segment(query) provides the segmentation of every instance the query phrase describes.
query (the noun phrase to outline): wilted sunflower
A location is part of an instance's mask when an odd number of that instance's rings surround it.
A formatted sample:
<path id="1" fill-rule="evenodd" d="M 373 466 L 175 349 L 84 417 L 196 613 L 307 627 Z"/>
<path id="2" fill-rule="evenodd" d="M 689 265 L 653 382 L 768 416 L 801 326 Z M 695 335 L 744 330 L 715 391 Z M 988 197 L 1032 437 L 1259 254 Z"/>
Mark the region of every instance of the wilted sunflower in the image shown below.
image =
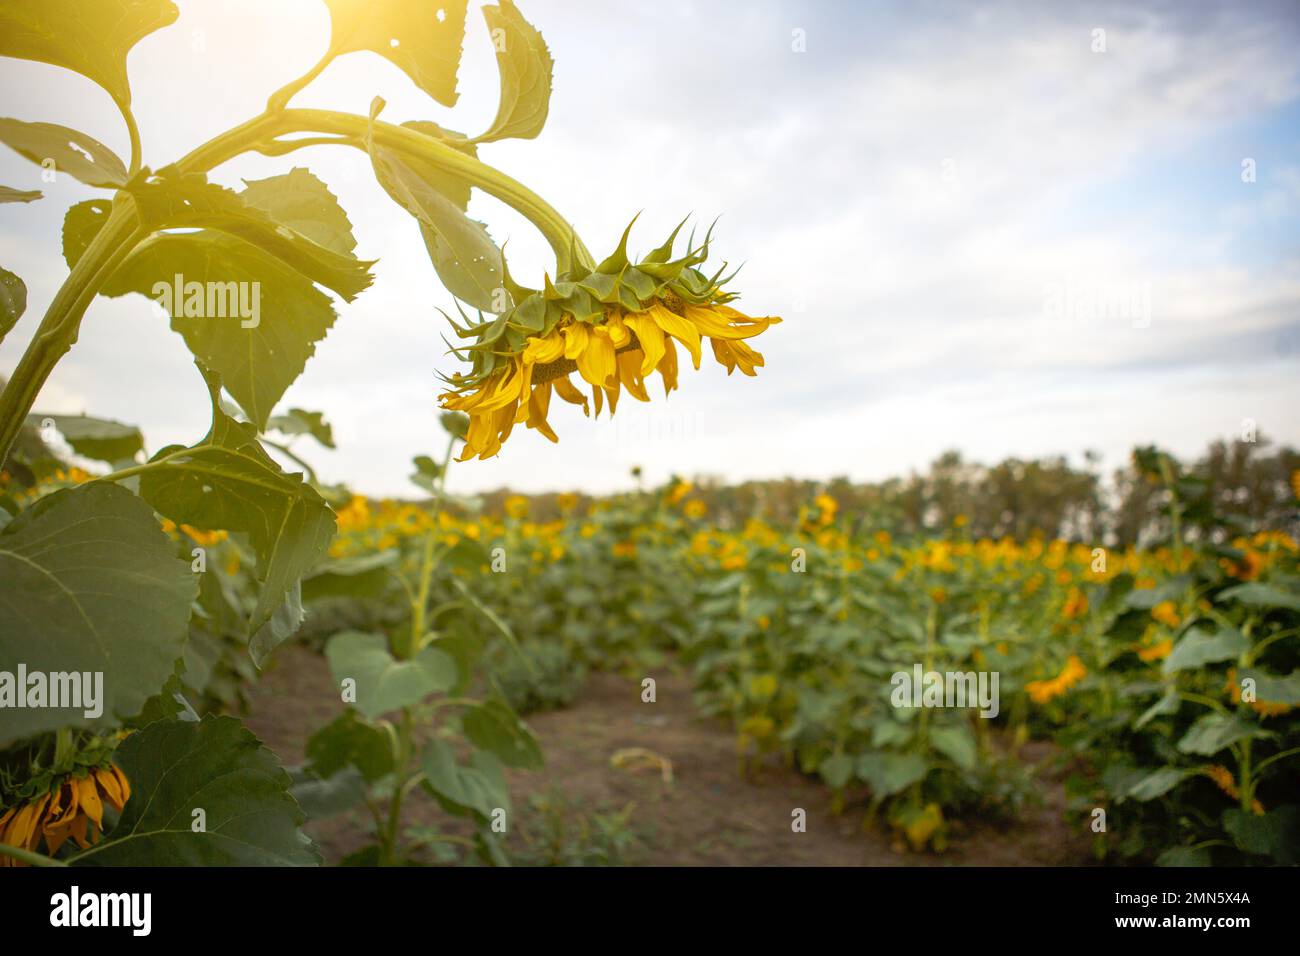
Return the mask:
<path id="1" fill-rule="evenodd" d="M 130 785 L 124 773 L 114 764 L 92 769 L 85 777 L 67 776 L 58 787 L 6 810 L 0 817 L 0 843 L 35 852 L 43 838 L 47 855 L 54 856 L 70 837 L 83 850 L 98 841 L 102 834 L 104 803 L 121 812 L 130 795 Z M 0 866 L 21 866 L 25 863 L 0 854 Z"/>
<path id="2" fill-rule="evenodd" d="M 506 274 L 503 282 L 515 305 L 494 320 L 464 327 L 452 322 L 459 336 L 478 340 L 474 344 L 454 351 L 472 358 L 473 372 L 448 379 L 450 390 L 441 396 L 443 407 L 467 413 L 471 418 L 462 459 L 494 457 L 517 423 L 536 429 L 552 441 L 559 440 L 547 421 L 552 395 L 598 416 L 607 400 L 612 416 L 624 387 L 638 401 L 650 401 L 646 380 L 658 371 L 666 395 L 678 386 L 678 344 L 686 349 L 696 370 L 700 365 L 704 340 L 708 339 L 718 363 L 753 377 L 765 359 L 744 342 L 782 320 L 776 317 L 750 317 L 727 304 L 735 297 L 721 288 L 728 280 L 719 273 L 709 278 L 696 268 L 706 260 L 709 238 L 677 260 L 670 259 L 678 227 L 665 244 L 634 265 L 625 254 L 630 225 L 614 254 L 592 270 L 565 273 L 553 284 L 548 277 L 542 290 L 523 289 Z M 590 385 L 591 401 L 581 388 Z"/>

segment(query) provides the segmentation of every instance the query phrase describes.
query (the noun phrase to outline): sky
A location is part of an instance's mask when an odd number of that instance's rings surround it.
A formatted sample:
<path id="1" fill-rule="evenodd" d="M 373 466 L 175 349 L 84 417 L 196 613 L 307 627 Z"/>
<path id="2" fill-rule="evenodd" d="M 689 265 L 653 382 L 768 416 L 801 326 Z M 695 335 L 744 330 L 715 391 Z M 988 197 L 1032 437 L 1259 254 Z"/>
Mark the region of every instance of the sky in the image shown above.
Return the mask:
<path id="1" fill-rule="evenodd" d="M 520 426 L 496 459 L 453 466 L 450 489 L 605 492 L 629 486 L 634 465 L 654 484 L 675 473 L 735 480 L 788 477 L 871 481 L 921 468 L 951 447 L 973 460 L 1097 453 L 1118 466 L 1134 445 L 1154 442 L 1188 457 L 1253 422 L 1269 438 L 1300 445 L 1300 4 L 1293 3 L 982 3 L 719 0 L 519 0 L 556 58 L 550 118 L 539 139 L 484 145 L 479 155 L 548 199 L 602 259 L 637 213 L 633 251 L 653 249 L 683 216 L 716 225 L 714 255 L 743 267 L 732 287 L 744 312 L 785 318 L 754 342 L 767 358 L 756 379 L 727 375 L 708 354 L 699 373 L 684 367 L 679 390 L 646 406 L 625 397 L 612 421 L 553 404 L 557 445 Z M 460 367 L 442 343 L 452 299 L 438 284 L 413 220 L 375 184 L 360 153 L 318 146 L 286 158 L 242 157 L 213 173 L 226 186 L 306 165 L 327 182 L 349 213 L 362 257 L 379 260 L 374 285 L 348 306 L 281 404 L 323 411 L 334 426 L 337 451 L 298 446 L 324 479 L 372 494 L 410 495 L 411 457 L 441 452 L 437 378 Z M 328 12 L 322 0 L 178 0 L 180 21 L 140 42 L 128 61 L 147 165 L 157 168 L 261 110 L 269 93 L 311 67 L 328 42 Z M 201 439 L 208 426 L 207 398 L 182 341 L 143 297 L 97 300 L 35 407 L 40 413 L 88 413 L 141 426 L 150 449 Z M 386 99 L 385 120 L 429 119 L 467 133 L 486 128 L 497 110 L 498 74 L 488 29 L 471 5 L 456 108 L 438 106 L 380 56 L 354 53 L 334 63 L 294 104 L 364 113 L 375 95 Z M 42 185 L 39 168 L 0 147 L 0 184 L 46 191 L 41 203 L 0 205 L 0 263 L 29 284 L 29 311 L 0 347 L 0 376 L 11 371 L 67 270 L 58 249 L 62 217 L 69 205 L 97 194 L 65 176 Z M 0 115 L 71 125 L 128 155 L 126 135 L 107 95 L 78 75 L 40 64 L 0 59 Z M 507 248 L 512 274 L 531 286 L 555 266 L 544 241 L 522 216 L 478 193 L 469 208 Z"/>

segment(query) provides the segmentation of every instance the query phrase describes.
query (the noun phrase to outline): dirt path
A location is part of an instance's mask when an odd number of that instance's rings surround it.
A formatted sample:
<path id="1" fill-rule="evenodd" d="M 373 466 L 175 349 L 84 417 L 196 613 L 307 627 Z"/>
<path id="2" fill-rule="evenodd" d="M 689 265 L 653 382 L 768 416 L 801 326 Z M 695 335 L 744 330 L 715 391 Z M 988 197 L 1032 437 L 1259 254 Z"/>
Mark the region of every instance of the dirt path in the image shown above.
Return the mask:
<path id="1" fill-rule="evenodd" d="M 614 812 L 634 803 L 629 824 L 641 839 L 629 861 L 654 865 L 1075 865 L 1088 863 L 1086 837 L 1070 832 L 1062 821 L 1064 794 L 1058 782 L 1043 781 L 1044 802 L 1008 828 L 965 823 L 954 836 L 953 845 L 942 855 L 901 853 L 886 832 L 864 830 L 862 810 L 851 809 L 838 816 L 831 814 L 829 793 L 819 783 L 778 765 L 766 766 L 748 780 L 738 775 L 733 735 L 724 726 L 696 715 L 686 678 L 666 672 L 657 676 L 657 702 L 641 703 L 639 685 L 613 675 L 594 674 L 573 706 L 565 710 L 529 716 L 528 722 L 540 739 L 547 763 L 543 772 L 510 772 L 511 795 L 524 827 L 531 828 L 529 798 L 535 794 L 561 795 L 568 813 Z M 300 763 L 306 737 L 342 710 L 323 658 L 299 647 L 280 650 L 276 664 L 253 690 L 248 726 L 288 764 Z M 369 817 L 363 810 L 307 826 L 331 864 L 364 845 Z M 671 762 L 672 784 L 655 768 L 619 769 L 609 763 L 616 750 L 645 748 Z M 457 829 L 432 801 L 419 794 L 409 804 L 409 823 Z M 791 812 L 795 807 L 807 811 L 807 832 L 792 833 Z"/>

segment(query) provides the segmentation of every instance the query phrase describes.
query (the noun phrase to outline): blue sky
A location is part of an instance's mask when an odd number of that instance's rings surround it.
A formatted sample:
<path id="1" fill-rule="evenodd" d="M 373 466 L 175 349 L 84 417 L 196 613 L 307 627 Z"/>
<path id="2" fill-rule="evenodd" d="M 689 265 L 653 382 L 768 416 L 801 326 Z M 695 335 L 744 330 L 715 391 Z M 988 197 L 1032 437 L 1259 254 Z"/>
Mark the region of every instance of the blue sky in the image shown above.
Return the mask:
<path id="1" fill-rule="evenodd" d="M 592 423 L 567 406 L 552 415 L 561 444 L 518 430 L 498 459 L 457 466 L 451 484 L 462 492 L 490 488 L 608 490 L 626 485 L 633 464 L 655 482 L 670 474 L 873 479 L 922 467 L 948 447 L 981 459 L 1100 450 L 1113 465 L 1135 444 L 1155 441 L 1188 455 L 1252 418 L 1270 436 L 1300 444 L 1300 14 L 1294 4 L 1158 4 L 914 3 L 522 0 L 521 9 L 544 33 L 557 60 L 551 120 L 539 140 L 485 146 L 481 155 L 549 198 L 600 256 L 639 210 L 634 247 L 651 249 L 685 213 L 717 224 L 717 253 L 745 266 L 736 284 L 747 311 L 786 317 L 757 343 L 768 359 L 756 380 L 712 368 L 685 375 L 669 402 L 623 403 L 616 418 Z M 320 148 L 296 155 L 334 188 L 353 219 L 361 255 L 379 259 L 377 283 L 343 313 L 284 403 L 323 410 L 335 424 L 340 450 L 313 455 L 322 475 L 374 493 L 405 493 L 410 457 L 437 447 L 436 372 L 454 370 L 441 341 L 449 298 L 437 284 L 411 220 L 371 182 L 361 156 Z M 158 166 L 260 110 L 267 93 L 309 67 L 326 41 L 329 23 L 321 0 L 179 0 L 182 20 L 139 44 L 129 62 L 149 165 Z M 95 303 L 77 345 L 41 395 L 40 411 L 94 413 L 142 425 L 152 447 L 199 438 L 206 428 L 204 395 L 182 343 L 140 298 Z M 472 9 L 457 108 L 433 105 L 382 59 L 363 53 L 339 61 L 303 95 L 302 104 L 364 111 L 375 94 L 388 100 L 386 119 L 429 118 L 462 131 L 486 127 L 496 109 L 496 71 L 486 28 Z M 38 205 L 0 207 L 0 263 L 29 282 L 31 311 L 0 347 L 0 372 L 9 371 L 66 271 L 57 250 L 62 211 L 93 192 L 63 178 Z M 125 138 L 104 96 L 79 77 L 36 64 L 0 60 L 0 114 L 77 126 L 125 153 Z M 487 197 L 470 206 L 509 247 L 512 272 L 537 279 L 548 266 L 546 245 L 521 217 Z M 1047 290 L 1150 292 L 1150 324 L 1046 309 Z M 215 177 L 228 185 L 282 171 L 291 163 L 254 156 L 222 167 Z M 36 189 L 40 171 L 6 150 L 0 157 L 0 184 Z M 1256 183 L 1241 182 L 1242 159 L 1256 160 Z M 1106 52 L 1091 51 L 1095 28 L 1106 30 Z M 792 50 L 793 31 L 804 30 L 806 52 Z"/>

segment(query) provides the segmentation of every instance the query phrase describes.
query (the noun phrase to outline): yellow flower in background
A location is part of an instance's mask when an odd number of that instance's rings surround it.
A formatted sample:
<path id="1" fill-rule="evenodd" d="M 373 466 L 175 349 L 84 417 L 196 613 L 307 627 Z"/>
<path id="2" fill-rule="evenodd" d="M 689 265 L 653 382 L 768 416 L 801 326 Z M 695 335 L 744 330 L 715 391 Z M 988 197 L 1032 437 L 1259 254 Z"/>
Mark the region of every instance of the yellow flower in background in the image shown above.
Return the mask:
<path id="1" fill-rule="evenodd" d="M 839 508 L 838 501 L 831 495 L 824 493 L 815 496 L 813 503 L 819 512 L 818 522 L 824 526 L 830 524 L 834 521 Z"/>
<path id="2" fill-rule="evenodd" d="M 707 507 L 703 501 L 699 499 L 692 499 L 683 506 L 683 512 L 685 516 L 691 519 L 696 520 L 704 518 L 707 514 Z"/>
<path id="3" fill-rule="evenodd" d="M 1056 677 L 1046 680 L 1029 682 L 1026 686 L 1026 691 L 1035 703 L 1043 704 L 1063 694 L 1082 680 L 1087 675 L 1087 668 L 1077 656 L 1070 654 L 1061 672 Z"/>
<path id="4" fill-rule="evenodd" d="M 1173 601 L 1165 601 L 1156 605 L 1151 611 L 1151 616 L 1157 621 L 1175 630 L 1182 622 L 1182 617 Z"/>
<path id="5" fill-rule="evenodd" d="M 615 557 L 622 558 L 635 558 L 637 553 L 637 546 L 635 542 L 631 541 L 622 541 L 613 543 L 612 552 Z"/>
<path id="6" fill-rule="evenodd" d="M 667 501 L 668 505 L 673 506 L 682 501 L 693 489 L 693 484 L 688 481 L 676 481 L 667 494 Z"/>
<path id="7" fill-rule="evenodd" d="M 1073 619 L 1081 616 L 1087 612 L 1089 604 L 1086 595 L 1077 587 L 1071 587 L 1061 611 L 1061 616 L 1066 619 Z"/>
<path id="8" fill-rule="evenodd" d="M 579 502 L 579 495 L 572 493 L 562 493 L 556 496 L 556 504 L 560 511 L 567 513 L 573 511 L 577 506 Z"/>
<path id="9" fill-rule="evenodd" d="M 1144 662 L 1150 662 L 1163 659 L 1169 655 L 1173 648 L 1173 639 L 1167 638 L 1150 645 L 1136 647 L 1137 656 Z"/>
<path id="10" fill-rule="evenodd" d="M 1222 765 L 1213 764 L 1203 767 L 1200 772 L 1211 780 L 1228 796 L 1234 801 L 1240 802 L 1241 796 L 1232 772 Z M 1251 809 L 1254 814 L 1262 816 L 1265 812 L 1264 808 L 1258 799 L 1253 799 Z"/>
<path id="11" fill-rule="evenodd" d="M 507 514 L 512 518 L 517 520 L 525 518 L 529 512 L 529 499 L 521 495 L 513 495 L 505 500 L 505 509 Z"/>

